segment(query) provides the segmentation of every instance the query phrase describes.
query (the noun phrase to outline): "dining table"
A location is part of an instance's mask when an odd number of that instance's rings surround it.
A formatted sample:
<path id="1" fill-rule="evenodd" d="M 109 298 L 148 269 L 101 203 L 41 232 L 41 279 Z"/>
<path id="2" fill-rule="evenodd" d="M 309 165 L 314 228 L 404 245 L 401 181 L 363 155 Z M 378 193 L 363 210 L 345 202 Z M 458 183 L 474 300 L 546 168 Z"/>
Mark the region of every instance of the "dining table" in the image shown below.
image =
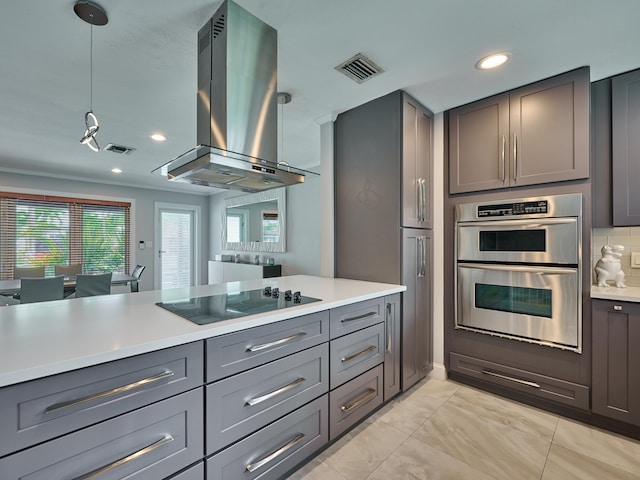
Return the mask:
<path id="1" fill-rule="evenodd" d="M 0 295 L 7 294 L 19 293 L 21 286 L 21 279 L 8 279 L 6 280 L 0 280 Z M 133 281 L 137 281 L 137 278 L 128 274 L 120 273 L 112 273 L 111 285 L 125 285 Z M 67 293 L 71 290 L 75 289 L 76 281 L 75 276 L 65 276 L 64 283 L 65 293 Z"/>

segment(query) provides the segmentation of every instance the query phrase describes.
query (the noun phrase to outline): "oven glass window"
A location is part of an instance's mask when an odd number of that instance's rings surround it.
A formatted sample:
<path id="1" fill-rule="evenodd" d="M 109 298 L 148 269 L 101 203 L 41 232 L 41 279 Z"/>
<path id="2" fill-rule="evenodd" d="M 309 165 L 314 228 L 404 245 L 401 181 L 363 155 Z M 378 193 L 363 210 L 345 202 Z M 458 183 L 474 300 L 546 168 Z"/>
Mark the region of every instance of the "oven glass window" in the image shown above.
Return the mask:
<path id="1" fill-rule="evenodd" d="M 510 230 L 488 231 L 479 231 L 479 245 L 480 251 L 499 252 L 545 252 L 546 248 L 546 230 L 542 229 L 538 230 Z"/>
<path id="2" fill-rule="evenodd" d="M 552 314 L 552 299 L 551 290 L 545 289 L 509 286 L 475 283 L 475 307 L 491 310 L 551 318 Z"/>

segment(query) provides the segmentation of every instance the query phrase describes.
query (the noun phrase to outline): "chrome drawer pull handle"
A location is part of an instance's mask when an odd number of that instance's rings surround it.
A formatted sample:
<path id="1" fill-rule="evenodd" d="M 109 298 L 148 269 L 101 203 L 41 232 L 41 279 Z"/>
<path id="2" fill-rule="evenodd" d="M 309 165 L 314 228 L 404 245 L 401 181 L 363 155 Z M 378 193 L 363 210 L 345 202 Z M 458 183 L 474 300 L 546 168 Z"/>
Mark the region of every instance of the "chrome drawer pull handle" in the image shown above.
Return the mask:
<path id="1" fill-rule="evenodd" d="M 348 362 L 373 351 L 377 349 L 377 346 L 373 345 L 372 345 L 357 353 L 344 357 L 341 358 L 341 362 Z"/>
<path id="2" fill-rule="evenodd" d="M 73 480 L 89 480 L 97 477 L 131 461 L 150 453 L 160 447 L 173 441 L 175 439 L 169 434 L 164 434 L 164 436 L 159 440 L 131 454 L 102 467 L 94 470 L 86 474 L 74 478 Z"/>
<path id="3" fill-rule="evenodd" d="M 369 388 L 362 396 L 352 402 L 342 406 L 341 409 L 342 412 L 347 412 L 354 409 L 359 407 L 366 403 L 375 397 L 377 393 L 375 389 Z"/>
<path id="4" fill-rule="evenodd" d="M 307 379 L 300 377 L 292 382 L 278 389 L 264 395 L 250 399 L 246 401 L 245 406 L 253 406 L 257 404 L 261 403 L 273 397 L 283 393 L 294 388 L 298 385 L 302 383 Z"/>
<path id="5" fill-rule="evenodd" d="M 371 311 L 367 313 L 353 317 L 347 318 L 341 320 L 341 323 L 345 323 L 373 316 L 377 315 L 377 311 Z"/>
<path id="6" fill-rule="evenodd" d="M 623 309 L 624 308 L 620 305 L 614 305 L 613 308 L 613 310 L 618 311 L 622 311 Z"/>
<path id="7" fill-rule="evenodd" d="M 262 459 L 254 463 L 246 465 L 246 471 L 253 472 L 285 453 L 288 450 L 294 446 L 304 438 L 306 434 L 298 433 L 293 439 L 286 444 L 271 453 Z"/>
<path id="8" fill-rule="evenodd" d="M 532 382 L 500 374 L 486 370 L 482 370 L 482 373 L 488 375 L 492 376 L 517 383 L 527 386 L 539 389 L 542 387 L 539 384 Z"/>
<path id="9" fill-rule="evenodd" d="M 174 375 L 174 372 L 166 368 L 163 372 L 129 384 L 114 388 L 110 390 L 68 401 L 57 403 L 46 407 L 44 413 L 48 414 L 96 400 L 114 395 L 134 389 L 160 380 Z"/>
<path id="10" fill-rule="evenodd" d="M 246 349 L 247 352 L 254 352 L 266 349 L 297 339 L 306 335 L 306 332 L 302 332 L 271 342 L 264 344 L 259 345 L 251 346 Z"/>

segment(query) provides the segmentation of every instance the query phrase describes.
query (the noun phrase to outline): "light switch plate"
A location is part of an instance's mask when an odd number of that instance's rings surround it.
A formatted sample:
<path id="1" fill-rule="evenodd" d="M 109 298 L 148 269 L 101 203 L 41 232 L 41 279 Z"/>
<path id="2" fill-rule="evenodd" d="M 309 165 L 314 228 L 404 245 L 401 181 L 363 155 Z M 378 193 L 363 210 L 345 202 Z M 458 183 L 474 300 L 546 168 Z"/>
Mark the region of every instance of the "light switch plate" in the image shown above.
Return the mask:
<path id="1" fill-rule="evenodd" d="M 640 268 L 640 252 L 632 252 L 631 255 L 631 268 Z"/>

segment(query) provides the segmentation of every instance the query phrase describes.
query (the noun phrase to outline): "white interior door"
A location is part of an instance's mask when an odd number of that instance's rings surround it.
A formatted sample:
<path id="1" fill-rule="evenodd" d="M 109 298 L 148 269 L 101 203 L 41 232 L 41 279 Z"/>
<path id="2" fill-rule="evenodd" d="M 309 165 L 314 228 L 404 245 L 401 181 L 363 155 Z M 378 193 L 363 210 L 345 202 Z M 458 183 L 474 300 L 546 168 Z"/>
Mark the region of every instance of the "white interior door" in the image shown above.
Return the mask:
<path id="1" fill-rule="evenodd" d="M 156 240 L 157 252 L 155 264 L 156 277 L 155 282 L 157 288 L 163 289 L 185 287 L 195 285 L 197 276 L 197 240 L 198 211 L 197 207 L 177 206 L 156 204 Z"/>

